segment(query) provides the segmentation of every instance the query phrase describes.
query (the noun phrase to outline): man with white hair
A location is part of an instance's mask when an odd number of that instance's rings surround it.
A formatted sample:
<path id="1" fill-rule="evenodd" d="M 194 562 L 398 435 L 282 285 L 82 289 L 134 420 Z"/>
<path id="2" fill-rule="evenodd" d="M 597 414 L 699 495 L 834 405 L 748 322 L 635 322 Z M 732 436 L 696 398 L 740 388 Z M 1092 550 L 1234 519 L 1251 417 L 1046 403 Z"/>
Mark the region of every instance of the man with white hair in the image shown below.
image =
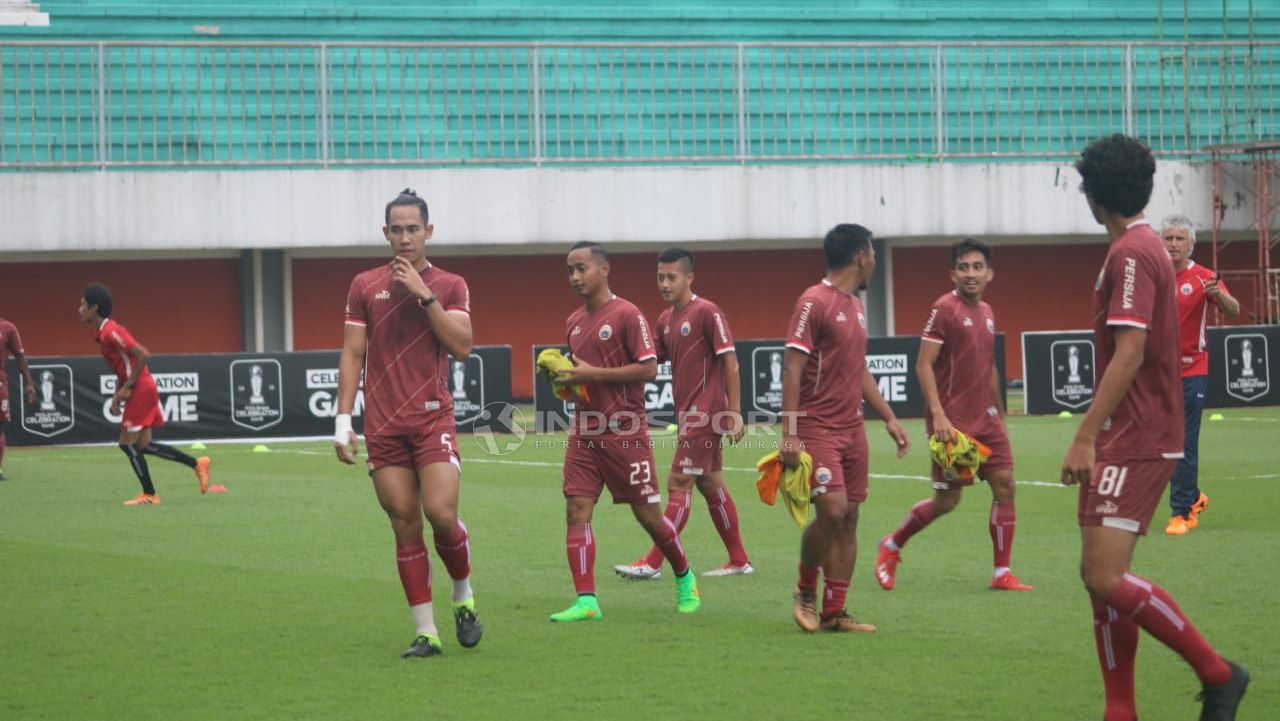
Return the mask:
<path id="1" fill-rule="evenodd" d="M 1195 241 L 1195 227 L 1184 215 L 1171 215 L 1163 218 L 1161 234 L 1174 267 L 1185 419 L 1184 455 L 1178 464 L 1170 485 L 1170 503 L 1172 515 L 1166 529 L 1167 535 L 1184 535 L 1197 525 L 1199 515 L 1207 509 L 1209 498 L 1198 488 L 1198 441 L 1208 376 L 1208 355 L 1206 351 L 1206 327 L 1209 301 L 1214 302 L 1229 319 L 1239 315 L 1240 305 L 1221 282 L 1219 274 L 1190 259 Z"/>

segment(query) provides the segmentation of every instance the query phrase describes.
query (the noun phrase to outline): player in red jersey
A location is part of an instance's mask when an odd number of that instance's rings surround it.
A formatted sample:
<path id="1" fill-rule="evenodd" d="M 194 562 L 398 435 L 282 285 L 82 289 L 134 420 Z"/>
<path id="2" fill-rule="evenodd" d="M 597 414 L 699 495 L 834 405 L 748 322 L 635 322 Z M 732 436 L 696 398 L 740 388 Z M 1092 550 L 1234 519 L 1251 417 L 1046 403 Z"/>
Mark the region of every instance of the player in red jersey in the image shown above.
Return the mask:
<path id="1" fill-rule="evenodd" d="M 1228 318 L 1239 316 L 1240 304 L 1229 292 L 1216 273 L 1190 260 L 1196 236 L 1194 226 L 1185 216 L 1172 215 L 1163 219 L 1161 233 L 1176 274 L 1175 286 L 1180 344 L 1185 430 L 1184 453 L 1172 477 L 1170 488 L 1171 517 L 1165 532 L 1170 535 L 1183 535 L 1198 525 L 1198 517 L 1208 506 L 1209 497 L 1202 493 L 1198 484 L 1198 441 L 1208 379 L 1208 357 L 1205 333 L 1209 303 L 1215 303 Z"/>
<path id="2" fill-rule="evenodd" d="M 142 493 L 124 502 L 126 506 L 158 505 L 161 501 L 155 491 L 145 456 L 150 455 L 182 464 L 194 469 L 202 495 L 208 491 L 211 463 L 208 457 L 193 458 L 171 446 L 153 441 L 153 429 L 163 427 L 164 421 L 155 380 L 146 366 L 151 354 L 131 334 L 127 329 L 112 318 L 113 300 L 110 290 L 102 283 L 89 283 L 82 292 L 78 311 L 81 322 L 91 325 L 97 330 L 95 339 L 107 364 L 116 375 L 115 388 L 110 404 L 112 412 L 122 413 L 119 447 L 128 459 L 142 487 Z"/>
<path id="3" fill-rule="evenodd" d="M 25 393 L 28 404 L 36 404 L 36 390 L 29 368 L 18 329 L 13 323 L 0 317 L 0 468 L 2 465 L 6 442 L 4 427 L 11 417 L 7 372 L 4 367 L 6 355 L 12 355 L 19 371 L 25 380 Z M 4 473 L 0 469 L 0 481 L 5 479 Z"/>
<path id="4" fill-rule="evenodd" d="M 990 246 L 970 237 L 952 246 L 952 276 L 956 288 L 936 299 L 924 328 L 916 372 L 926 402 L 926 432 L 941 441 L 953 441 L 955 428 L 989 447 L 993 453 L 975 474 L 989 483 L 993 499 L 988 521 L 995 559 L 991 590 L 1030 591 L 1009 569 L 1016 519 L 1013 459 L 1005 425 L 1000 379 L 995 364 L 996 329 L 992 307 L 981 299 L 993 275 Z M 880 541 L 876 569 L 877 583 L 886 590 L 893 589 L 902 546 L 915 534 L 958 505 L 963 488 L 973 484 L 973 479 L 952 478 L 933 462 L 932 473 L 933 497 L 916 503 L 898 529 Z"/>
<path id="5" fill-rule="evenodd" d="M 748 575 L 754 571 L 742 543 L 736 507 L 723 479 L 721 435 L 736 443 L 745 433 L 740 413 L 738 369 L 732 334 L 722 310 L 714 303 L 693 293 L 694 263 L 692 252 L 672 247 L 658 256 L 658 284 L 663 300 L 672 305 L 659 316 L 655 341 L 659 361 L 671 360 L 679 432 L 675 452 L 667 481 L 668 501 L 664 514 L 682 533 L 688 518 L 694 484 L 707 502 L 710 515 L 729 555 L 728 562 L 720 568 L 705 572 L 704 576 Z M 661 576 L 662 550 L 656 546 L 634 564 L 615 565 L 615 571 L 626 578 L 655 579 Z"/>
<path id="6" fill-rule="evenodd" d="M 668 561 L 675 576 L 678 613 L 694 613 L 701 606 L 695 577 L 688 563 L 676 526 L 662 512 L 645 412 L 643 383 L 656 377 L 657 353 L 645 316 L 631 303 L 612 294 L 608 284 L 610 265 L 608 252 L 599 244 L 585 240 L 572 246 L 567 258 L 568 283 L 585 304 L 567 317 L 566 338 L 575 367 L 559 371 L 565 384 L 586 384 L 587 399 L 576 402 L 565 453 L 562 488 L 566 501 L 566 549 L 577 598 L 572 606 L 549 617 L 554 622 L 596 621 L 602 618 L 594 581 L 595 544 L 591 523 L 594 507 L 606 486 L 616 504 L 627 504 Z"/>
<path id="7" fill-rule="evenodd" d="M 452 604 L 457 640 L 464 647 L 474 647 L 482 638 L 470 581 L 469 535 L 458 515 L 460 472 L 452 397 L 447 381 L 450 355 L 462 361 L 470 355 L 472 344 L 469 291 L 464 279 L 431 264 L 426 257 L 426 243 L 434 234 L 426 202 L 407 188 L 385 206 L 383 233 L 393 252 L 393 260 L 355 276 L 347 298 L 343 347 L 339 361 L 338 406 L 334 443 L 339 461 L 355 464 L 359 444 L 350 419 L 363 369 L 364 375 L 364 429 L 368 455 L 367 466 L 378 501 L 388 516 L 395 539 L 398 572 L 418 633 L 403 657 L 433 657 L 443 653 L 433 614 L 430 559 L 424 540 L 424 515 L 432 527 L 436 548 L 452 580 Z"/>
<path id="8" fill-rule="evenodd" d="M 859 224 L 839 224 L 826 234 L 824 248 L 828 270 L 825 279 L 804 291 L 796 303 L 787 334 L 782 384 L 782 420 L 785 432 L 780 452 L 786 467 L 798 465 L 802 450 L 812 455 L 813 470 L 810 485 L 816 516 L 803 533 L 793 618 L 804 631 L 874 632 L 875 626 L 855 621 L 844 608 L 856 558 L 856 532 L 860 506 L 868 495 L 868 449 L 863 417 L 863 398 L 884 421 L 901 457 L 909 450 L 909 439 L 866 366 L 867 320 L 863 305 L 854 291 L 865 289 L 877 265 L 870 231 Z M 816 608 L 817 577 L 821 569 L 825 586 L 821 617 Z"/>
<path id="9" fill-rule="evenodd" d="M 1111 244 L 1093 292 L 1094 330 L 1098 353 L 1096 392 L 1062 464 L 1061 480 L 1066 485 L 1080 484 L 1078 515 L 1082 538 L 1081 576 L 1093 604 L 1095 638 L 1106 696 L 1105 721 L 1132 721 L 1137 718 L 1134 677 L 1139 627 L 1179 653 L 1193 668 L 1203 684 L 1201 720 L 1230 721 L 1249 682 L 1247 670 L 1220 657 L 1163 588 L 1129 572 L 1138 537 L 1145 534 L 1183 445 L 1182 408 L 1173 270 L 1163 244 L 1142 214 L 1152 190 L 1155 161 L 1146 145 L 1118 133 L 1088 145 L 1076 165 L 1089 208 L 1108 233 Z"/>

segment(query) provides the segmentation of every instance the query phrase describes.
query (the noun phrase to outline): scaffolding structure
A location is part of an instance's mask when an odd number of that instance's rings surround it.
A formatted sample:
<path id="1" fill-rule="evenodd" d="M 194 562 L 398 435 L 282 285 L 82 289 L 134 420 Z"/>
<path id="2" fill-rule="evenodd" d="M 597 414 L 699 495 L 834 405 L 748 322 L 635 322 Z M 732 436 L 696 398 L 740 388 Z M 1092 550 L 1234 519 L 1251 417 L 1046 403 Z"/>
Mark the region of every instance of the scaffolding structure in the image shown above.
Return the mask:
<path id="1" fill-rule="evenodd" d="M 1256 245 L 1255 267 L 1218 270 L 1228 286 L 1241 303 L 1243 322 L 1259 324 L 1280 323 L 1280 269 L 1272 263 L 1272 250 L 1280 240 L 1280 233 L 1275 230 L 1280 209 L 1280 140 L 1265 140 L 1247 143 L 1206 147 L 1211 159 L 1212 225 L 1212 267 L 1220 269 L 1219 252 L 1232 242 L 1252 242 Z M 1246 239 L 1228 239 L 1222 225 L 1228 208 L 1230 193 L 1238 190 L 1243 203 L 1248 203 L 1251 217 Z M 1234 177 L 1230 170 L 1238 167 L 1244 170 L 1240 178 Z M 1227 187 L 1232 180 L 1239 189 Z"/>

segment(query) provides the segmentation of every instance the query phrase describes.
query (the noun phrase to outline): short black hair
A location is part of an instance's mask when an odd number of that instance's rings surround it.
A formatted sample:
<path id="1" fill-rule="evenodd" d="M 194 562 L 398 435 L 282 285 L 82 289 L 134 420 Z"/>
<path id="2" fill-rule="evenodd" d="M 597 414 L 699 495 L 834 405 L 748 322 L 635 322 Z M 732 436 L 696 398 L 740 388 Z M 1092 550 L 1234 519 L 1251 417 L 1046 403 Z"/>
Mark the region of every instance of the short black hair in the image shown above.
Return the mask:
<path id="1" fill-rule="evenodd" d="M 396 198 L 386 204 L 384 215 L 384 222 L 389 225 L 391 209 L 396 206 L 414 206 L 418 208 L 424 226 L 429 223 L 429 209 L 425 200 L 417 195 L 413 189 L 406 188 L 398 194 Z"/>
<path id="2" fill-rule="evenodd" d="M 986 265 L 990 267 L 992 254 L 990 245 L 970 236 L 951 246 L 951 253 L 952 267 L 954 267 L 963 256 L 972 252 L 978 252 L 983 255 Z"/>
<path id="3" fill-rule="evenodd" d="M 692 253 L 684 248 L 676 247 L 671 247 L 661 252 L 657 259 L 659 263 L 673 263 L 683 261 L 685 273 L 694 271 L 694 258 Z"/>
<path id="4" fill-rule="evenodd" d="M 858 224 L 841 223 L 835 226 L 826 235 L 824 241 L 824 251 L 828 268 L 832 270 L 843 268 L 851 264 L 855 255 L 860 252 L 868 251 L 871 246 L 872 231 Z"/>
<path id="5" fill-rule="evenodd" d="M 81 295 L 87 306 L 96 306 L 98 315 L 103 318 L 109 318 L 113 311 L 113 298 L 110 290 L 106 285 L 99 282 L 93 282 L 84 287 Z"/>
<path id="6" fill-rule="evenodd" d="M 1082 178 L 1081 188 L 1099 207 L 1123 217 L 1133 217 L 1145 208 L 1151 196 L 1156 163 L 1150 149 L 1138 139 L 1117 133 L 1092 142 L 1082 153 L 1075 166 Z"/>
<path id="7" fill-rule="evenodd" d="M 584 248 L 589 248 L 593 256 L 599 259 L 603 262 L 609 262 L 610 258 L 609 254 L 603 245 L 594 241 L 580 241 L 571 246 L 570 251 L 571 252 Z"/>

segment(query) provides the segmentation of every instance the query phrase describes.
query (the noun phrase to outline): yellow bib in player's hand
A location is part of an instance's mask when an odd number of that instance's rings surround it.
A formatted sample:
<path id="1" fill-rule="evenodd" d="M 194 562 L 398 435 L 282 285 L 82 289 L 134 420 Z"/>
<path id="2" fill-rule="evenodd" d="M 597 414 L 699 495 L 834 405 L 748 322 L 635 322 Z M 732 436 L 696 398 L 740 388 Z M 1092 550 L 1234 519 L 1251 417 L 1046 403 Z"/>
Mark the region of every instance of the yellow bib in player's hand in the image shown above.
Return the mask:
<path id="1" fill-rule="evenodd" d="M 929 440 L 929 447 L 934 462 L 938 464 L 951 479 L 971 480 L 978 469 L 992 454 L 993 450 L 955 428 L 954 433 L 956 440 L 952 442 L 943 442 L 932 436 Z"/>
<path id="2" fill-rule="evenodd" d="M 589 403 L 589 395 L 584 384 L 565 384 L 559 381 L 558 371 L 564 369 L 571 369 L 575 364 L 558 349 L 554 348 L 547 348 L 540 352 L 536 361 L 536 366 L 539 374 L 547 380 L 552 386 L 556 396 L 566 401 L 580 399 Z"/>

